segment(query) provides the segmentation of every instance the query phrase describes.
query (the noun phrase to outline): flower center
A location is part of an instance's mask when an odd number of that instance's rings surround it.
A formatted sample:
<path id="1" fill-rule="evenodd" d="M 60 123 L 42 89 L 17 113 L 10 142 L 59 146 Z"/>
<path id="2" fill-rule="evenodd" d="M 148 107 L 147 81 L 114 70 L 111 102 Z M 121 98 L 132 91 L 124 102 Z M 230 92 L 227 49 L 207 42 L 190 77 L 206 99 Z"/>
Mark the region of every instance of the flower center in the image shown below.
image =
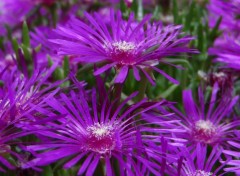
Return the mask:
<path id="1" fill-rule="evenodd" d="M 210 172 L 206 172 L 202 170 L 197 170 L 194 172 L 188 173 L 187 176 L 210 176 L 213 174 Z"/>
<path id="2" fill-rule="evenodd" d="M 207 120 L 200 120 L 196 122 L 192 130 L 192 135 L 194 140 L 200 142 L 209 143 L 207 144 L 215 142 L 217 139 L 217 130 L 213 123 Z"/>
<path id="3" fill-rule="evenodd" d="M 136 55 L 136 51 L 135 53 L 136 45 L 134 43 L 130 42 L 123 41 L 119 41 L 111 44 L 109 48 L 111 48 L 112 49 L 108 50 L 107 51 L 112 60 L 117 62 L 121 65 L 132 65 L 136 63 L 136 59 L 135 61 Z"/>
<path id="4" fill-rule="evenodd" d="M 226 77 L 226 74 L 222 72 L 218 72 L 214 73 L 214 77 L 215 76 L 218 78 Z"/>
<path id="5" fill-rule="evenodd" d="M 111 153 L 111 149 L 112 150 L 115 148 L 116 144 L 116 131 L 114 127 L 112 125 L 106 124 L 95 123 L 94 125 L 88 127 L 87 130 L 88 134 L 86 144 L 86 149 L 89 150 L 96 152 L 100 154 L 107 154 Z"/>
<path id="6" fill-rule="evenodd" d="M 134 43 L 130 42 L 122 41 L 118 42 L 114 42 L 112 45 L 116 51 L 123 52 L 131 52 L 135 47 Z"/>

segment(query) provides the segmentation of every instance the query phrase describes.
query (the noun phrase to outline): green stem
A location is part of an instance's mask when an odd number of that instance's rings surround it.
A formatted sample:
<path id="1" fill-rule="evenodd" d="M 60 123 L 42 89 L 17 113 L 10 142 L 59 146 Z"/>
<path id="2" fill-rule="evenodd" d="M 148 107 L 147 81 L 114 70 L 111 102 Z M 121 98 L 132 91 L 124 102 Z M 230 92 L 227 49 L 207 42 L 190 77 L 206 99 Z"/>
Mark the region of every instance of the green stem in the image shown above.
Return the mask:
<path id="1" fill-rule="evenodd" d="M 137 103 L 138 102 L 142 100 L 144 98 L 148 82 L 148 81 L 147 77 L 143 74 L 142 74 L 139 87 L 139 92 L 136 98 Z"/>
<path id="2" fill-rule="evenodd" d="M 85 64 L 87 65 L 85 65 L 79 69 L 78 68 L 78 73 L 76 74 L 84 73 L 88 71 L 93 70 L 94 64 Z M 95 64 L 97 67 L 100 67 L 106 64 L 106 62 L 100 62 Z"/>
<path id="3" fill-rule="evenodd" d="M 116 102 L 114 107 L 112 108 L 117 109 L 119 104 L 120 104 L 121 100 L 121 96 L 123 85 L 124 84 L 116 83 L 118 84 L 114 84 L 114 88 L 113 95 L 110 97 L 113 97 L 113 99 L 117 99 L 117 102 Z"/>

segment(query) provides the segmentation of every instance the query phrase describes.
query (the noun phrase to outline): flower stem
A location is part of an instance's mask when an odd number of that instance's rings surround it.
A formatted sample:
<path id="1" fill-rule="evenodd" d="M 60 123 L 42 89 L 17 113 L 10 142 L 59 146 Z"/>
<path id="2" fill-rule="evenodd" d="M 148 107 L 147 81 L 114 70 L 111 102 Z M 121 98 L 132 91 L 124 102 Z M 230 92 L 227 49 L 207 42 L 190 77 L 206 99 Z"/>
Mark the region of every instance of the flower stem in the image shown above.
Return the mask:
<path id="1" fill-rule="evenodd" d="M 138 102 L 142 100 L 144 98 L 147 86 L 148 81 L 147 77 L 143 74 L 142 74 L 139 87 L 139 92 L 136 98 L 136 102 Z"/>

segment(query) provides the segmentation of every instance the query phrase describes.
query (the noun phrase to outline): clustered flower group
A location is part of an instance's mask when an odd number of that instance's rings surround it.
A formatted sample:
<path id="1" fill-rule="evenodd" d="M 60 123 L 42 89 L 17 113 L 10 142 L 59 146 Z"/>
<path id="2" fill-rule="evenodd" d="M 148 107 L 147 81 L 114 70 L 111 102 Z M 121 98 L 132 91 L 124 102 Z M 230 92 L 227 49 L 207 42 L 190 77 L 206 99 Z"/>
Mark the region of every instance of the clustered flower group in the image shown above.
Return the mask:
<path id="1" fill-rule="evenodd" d="M 222 32 L 208 51 L 213 59 L 213 66 L 217 66 L 220 71 L 204 75 L 204 81 L 192 89 L 179 90 L 175 95 L 182 94 L 182 102 L 172 102 L 160 96 L 154 99 L 148 98 L 146 91 L 148 82 L 153 87 L 161 83 L 159 78 L 170 81 L 173 85 L 169 90 L 173 89 L 174 84 L 182 84 L 168 70 L 177 71 L 184 68 L 177 64 L 178 58 L 190 58 L 194 63 L 194 57 L 200 52 L 192 47 L 195 37 L 185 34 L 181 25 L 168 24 L 154 20 L 152 15 L 142 16 L 130 11 L 137 1 L 115 1 L 53 0 L 1 0 L 0 5 L 0 52 L 0 172 L 4 174 L 23 175 L 35 175 L 42 172 L 46 173 L 46 168 L 50 166 L 55 168 L 50 175 L 55 175 L 54 170 L 62 168 L 69 171 L 69 175 L 103 175 L 112 176 L 116 175 L 143 176 L 147 175 L 192 176 L 212 176 L 232 174 L 240 175 L 240 138 L 239 97 L 234 86 L 238 83 L 240 67 L 240 23 L 239 19 L 240 11 L 240 0 L 229 0 L 223 1 L 211 0 L 207 6 L 209 13 L 209 26 L 213 28 L 221 20 L 219 28 Z M 126 90 L 128 85 L 133 83 L 138 91 Z M 153 7 L 155 2 L 144 2 L 144 6 Z M 127 9 L 121 11 L 117 9 L 119 4 Z"/>

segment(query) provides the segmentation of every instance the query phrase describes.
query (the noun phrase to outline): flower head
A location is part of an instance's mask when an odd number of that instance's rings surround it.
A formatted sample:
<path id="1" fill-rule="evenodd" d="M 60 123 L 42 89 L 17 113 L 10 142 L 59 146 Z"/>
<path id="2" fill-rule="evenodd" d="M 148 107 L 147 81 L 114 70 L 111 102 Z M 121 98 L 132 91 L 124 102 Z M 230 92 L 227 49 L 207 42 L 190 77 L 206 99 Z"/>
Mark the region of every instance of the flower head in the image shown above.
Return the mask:
<path id="1" fill-rule="evenodd" d="M 147 143 L 151 140 L 159 137 L 159 133 L 142 120 L 135 121 L 134 118 L 142 113 L 162 104 L 164 102 L 154 103 L 147 103 L 145 99 L 129 107 L 125 104 L 137 94 L 135 93 L 131 94 L 128 98 L 118 105 L 116 101 L 111 102 L 103 90 L 99 96 L 93 88 L 91 99 L 80 86 L 76 85 L 79 91 L 72 91 L 67 95 L 62 93 L 58 97 L 50 99 L 46 102 L 52 109 L 45 109 L 45 112 L 38 112 L 53 120 L 43 124 L 30 125 L 29 130 L 34 131 L 35 135 L 46 137 L 40 144 L 27 146 L 28 151 L 32 152 L 37 157 L 24 166 L 25 168 L 35 166 L 43 166 L 57 161 L 61 159 L 71 157 L 64 165 L 64 168 L 71 168 L 79 162 L 83 162 L 78 172 L 78 175 L 84 174 L 89 175 L 93 174 L 100 160 L 104 160 L 107 175 L 112 175 L 112 168 L 111 161 L 119 161 L 121 173 L 140 174 L 139 168 L 137 162 L 143 163 L 150 172 L 156 173 L 159 166 L 153 163 L 150 158 L 159 154 L 159 151 Z M 52 116 L 65 116 L 61 118 L 52 118 Z M 101 102 L 102 97 L 104 97 L 103 102 Z M 137 125 L 141 121 L 141 125 Z M 159 130 L 164 132 L 164 129 Z"/>
<path id="2" fill-rule="evenodd" d="M 2 84 L 0 88 L 0 107 L 1 105 L 0 114 L 2 120 L 6 123 L 10 122 L 16 119 L 28 116 L 28 114 L 31 119 L 31 113 L 36 107 L 40 108 L 42 100 L 46 99 L 52 96 L 60 89 L 52 90 L 62 82 L 58 81 L 54 83 L 50 84 L 48 80 L 55 69 L 57 65 L 56 64 L 49 68 L 41 68 L 37 66 L 33 69 L 33 73 L 29 77 L 28 72 L 24 63 L 22 71 L 18 70 L 16 66 L 12 67 L 11 70 L 5 69 L 0 72 L 0 80 Z"/>
<path id="3" fill-rule="evenodd" d="M 41 104 L 39 102 L 43 101 L 43 99 L 47 99 L 55 93 L 50 91 L 53 85 L 47 87 L 43 89 L 43 85 L 47 85 L 45 82 L 47 78 L 51 75 L 53 67 L 49 71 L 47 70 L 43 71 L 42 73 L 36 70 L 33 75 L 29 78 L 25 75 L 20 72 L 15 66 L 11 70 L 6 69 L 0 72 L 1 87 L 0 88 L 0 166 L 0 172 L 4 172 L 6 170 L 11 170 L 21 166 L 25 161 L 25 157 L 16 150 L 22 151 L 18 139 L 23 136 L 30 134 L 32 132 L 27 132 L 23 130 L 25 122 L 34 120 L 32 114 L 33 116 L 35 108 L 41 108 Z M 14 165 L 12 161 L 16 161 Z"/>
<path id="4" fill-rule="evenodd" d="M 229 36 L 230 35 L 225 35 L 223 39 L 221 39 L 221 42 L 216 44 L 213 48 L 210 48 L 209 53 L 217 56 L 215 60 L 214 61 L 222 63 L 226 65 L 225 67 L 239 71 L 240 69 L 240 56 L 239 58 L 240 50 L 240 37 L 234 37 L 233 35 Z"/>
<path id="5" fill-rule="evenodd" d="M 175 137 L 181 138 L 183 139 L 187 139 L 187 145 L 195 145 L 199 143 L 207 145 L 226 145 L 226 141 L 236 140 L 232 136 L 234 127 L 235 128 L 240 124 L 240 120 L 231 119 L 230 114 L 233 110 L 234 105 L 238 102 L 238 96 L 232 98 L 229 94 L 222 94 L 221 100 L 218 97 L 219 88 L 217 84 L 215 84 L 212 89 L 212 94 L 210 99 L 205 103 L 204 97 L 206 96 L 200 88 L 199 91 L 199 99 L 198 104 L 194 101 L 191 90 L 183 90 L 183 103 L 186 116 L 183 114 L 173 106 L 170 108 L 176 113 L 168 117 L 174 120 L 181 120 L 178 130 L 183 129 L 186 131 L 180 132 L 179 131 L 173 132 Z M 173 128 L 170 126 L 166 126 L 166 128 Z"/>
<path id="6" fill-rule="evenodd" d="M 221 170 L 225 165 L 226 163 L 218 165 L 218 161 L 221 159 L 222 151 L 222 149 L 217 147 L 212 148 L 211 152 L 208 156 L 207 150 L 207 146 L 199 144 L 198 144 L 194 150 L 190 147 L 191 148 L 184 147 L 180 148 L 177 154 L 179 157 L 178 163 L 174 163 L 172 168 L 170 167 L 174 172 L 174 168 L 176 169 L 175 172 L 176 175 L 187 176 L 216 176 Z M 215 169 L 215 164 L 219 166 Z"/>
<path id="7" fill-rule="evenodd" d="M 2 31 L 6 31 L 4 29 L 4 25 L 6 24 L 11 27 L 13 27 L 24 21 L 26 18 L 26 16 L 30 11 L 33 7 L 34 5 L 33 1 L 29 0 L 1 0 L 0 5 L 0 28 Z"/>
<path id="8" fill-rule="evenodd" d="M 220 25 L 220 28 L 226 30 L 224 31 L 239 33 L 240 25 L 239 14 L 240 16 L 240 1 L 238 0 L 228 0 L 224 1 L 214 0 L 210 0 L 210 2 L 208 6 L 208 9 L 210 13 L 210 20 L 209 20 L 211 28 L 212 27 L 214 27 L 217 21 L 220 16 L 222 17 L 222 21 Z"/>
<path id="9" fill-rule="evenodd" d="M 227 167 L 224 169 L 225 171 L 234 172 L 238 175 L 240 174 L 240 159 L 239 161 L 240 153 L 240 142 L 239 144 L 240 137 L 240 133 L 237 129 L 234 136 L 237 139 L 236 142 L 231 141 L 227 142 L 230 144 L 231 148 L 224 150 L 223 149 L 223 153 L 224 153 L 232 157 L 234 157 L 226 164 L 228 165 L 231 167 Z"/>
<path id="10" fill-rule="evenodd" d="M 20 167 L 21 164 L 24 163 L 24 158 L 18 153 L 16 149 L 18 148 L 20 143 L 18 140 L 18 138 L 22 137 L 30 133 L 28 132 L 23 131 L 16 127 L 15 126 L 16 123 L 18 123 L 19 119 L 12 120 L 11 122 L 6 123 L 4 118 L 6 117 L 2 116 L 0 118 L 0 165 L 0 172 L 5 172 L 7 171 L 17 169 L 15 168 Z M 0 105 L 1 107 L 3 106 L 1 105 Z M 12 162 L 15 161 L 14 163 Z"/>
<path id="11" fill-rule="evenodd" d="M 232 130 L 230 130 L 240 123 L 236 121 L 230 122 L 224 122 L 225 119 L 232 110 L 233 107 L 238 100 L 238 97 L 230 98 L 228 96 L 223 97 L 218 104 L 219 99 L 217 98 L 217 94 L 219 90 L 217 84 L 215 84 L 212 91 L 212 95 L 209 103 L 204 103 L 203 97 L 204 97 L 203 93 L 200 90 L 199 95 L 199 105 L 195 104 L 192 97 L 191 91 L 187 90 L 183 92 L 183 101 L 184 107 L 186 114 L 186 120 L 184 116 L 184 118 L 186 123 L 184 128 L 188 128 L 188 132 L 190 139 L 198 143 L 212 144 L 220 144 L 224 141 L 229 140 L 228 136 L 231 134 Z M 205 112 L 205 107 L 207 108 L 207 112 Z"/>
<path id="12" fill-rule="evenodd" d="M 177 81 L 155 66 L 160 62 L 165 63 L 163 57 L 176 55 L 180 53 L 197 52 L 186 47 L 193 38 L 188 36 L 181 37 L 181 26 L 174 26 L 170 25 L 165 27 L 160 23 L 150 24 L 150 16 L 145 16 L 142 21 L 136 22 L 132 13 L 127 21 L 122 18 L 122 14 L 118 10 L 115 14 L 111 9 L 110 14 L 110 22 L 106 23 L 101 20 L 101 14 L 95 13 L 92 15 L 85 13 L 86 22 L 72 18 L 67 25 L 58 27 L 56 32 L 61 38 L 53 39 L 50 41 L 59 45 L 58 53 L 61 55 L 72 55 L 76 56 L 75 62 L 94 63 L 102 62 L 106 63 L 103 67 L 95 71 L 94 74 L 98 75 L 114 67 L 118 73 L 115 79 L 115 83 L 122 83 L 126 79 L 129 69 L 133 69 L 136 80 L 140 80 L 139 70 L 143 72 L 152 83 L 155 84 L 145 69 L 151 69 L 155 70 L 166 77 L 172 82 L 177 83 Z"/>

